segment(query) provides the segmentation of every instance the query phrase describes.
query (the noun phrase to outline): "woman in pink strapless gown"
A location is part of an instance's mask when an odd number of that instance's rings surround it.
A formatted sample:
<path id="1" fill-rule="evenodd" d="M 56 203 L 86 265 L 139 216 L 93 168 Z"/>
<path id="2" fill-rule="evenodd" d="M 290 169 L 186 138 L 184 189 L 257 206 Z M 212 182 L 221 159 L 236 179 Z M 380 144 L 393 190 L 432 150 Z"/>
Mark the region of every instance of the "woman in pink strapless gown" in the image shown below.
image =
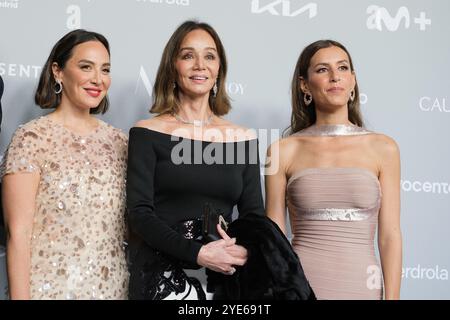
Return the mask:
<path id="1" fill-rule="evenodd" d="M 400 164 L 398 147 L 392 138 L 364 129 L 359 109 L 359 93 L 351 57 L 343 44 L 330 40 L 320 40 L 305 48 L 298 60 L 292 83 L 292 100 L 293 110 L 291 120 L 290 135 L 273 144 L 268 151 L 271 165 L 266 172 L 266 214 L 286 232 L 286 207 L 288 208 L 292 233 L 292 244 L 300 259 L 306 276 L 318 299 L 398 299 L 400 295 L 402 248 L 400 225 Z M 377 230 L 380 263 L 375 253 L 374 243 Z"/>

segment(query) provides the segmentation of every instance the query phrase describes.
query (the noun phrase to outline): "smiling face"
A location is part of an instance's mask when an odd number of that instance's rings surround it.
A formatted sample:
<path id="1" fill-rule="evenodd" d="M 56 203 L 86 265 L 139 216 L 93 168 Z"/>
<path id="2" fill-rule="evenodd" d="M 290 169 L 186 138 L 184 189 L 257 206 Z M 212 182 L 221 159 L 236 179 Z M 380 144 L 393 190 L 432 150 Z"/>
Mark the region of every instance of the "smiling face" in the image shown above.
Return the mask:
<path id="1" fill-rule="evenodd" d="M 110 73 L 110 58 L 107 50 L 101 42 L 97 41 L 88 41 L 75 46 L 73 49 L 71 58 L 67 62 L 62 70 L 55 62 L 52 66 L 52 68 L 55 79 L 61 81 L 63 88 L 61 100 L 61 104 L 68 104 L 73 107 L 84 109 L 96 108 L 106 95 L 111 82 Z"/>
<path id="2" fill-rule="evenodd" d="M 346 52 L 340 48 L 335 46 L 321 49 L 316 52 L 311 59 L 307 73 L 309 78 L 301 80 L 301 90 L 305 93 L 309 93 L 312 97 L 315 104 L 316 108 L 333 108 L 346 107 L 350 98 L 351 92 L 354 88 L 356 82 L 354 73 L 351 69 L 349 58 Z"/>
<path id="3" fill-rule="evenodd" d="M 190 32 L 186 35 L 181 44 L 176 61 L 175 66 L 177 73 L 177 84 L 181 95 L 186 95 L 193 98 L 205 96 L 209 96 L 210 92 L 214 85 L 218 75 L 220 66 L 220 60 L 214 40 L 209 33 L 201 29 Z"/>

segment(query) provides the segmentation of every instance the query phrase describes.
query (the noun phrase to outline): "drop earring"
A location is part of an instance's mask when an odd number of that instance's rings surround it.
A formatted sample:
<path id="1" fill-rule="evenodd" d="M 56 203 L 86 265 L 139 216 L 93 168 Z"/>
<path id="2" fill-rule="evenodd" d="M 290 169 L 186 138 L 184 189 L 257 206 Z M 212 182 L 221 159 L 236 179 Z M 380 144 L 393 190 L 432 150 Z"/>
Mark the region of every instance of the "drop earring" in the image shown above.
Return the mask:
<path id="1" fill-rule="evenodd" d="M 213 93 L 213 97 L 216 97 L 218 88 L 217 85 L 217 79 L 212 89 Z"/>
<path id="2" fill-rule="evenodd" d="M 312 95 L 308 93 L 305 93 L 303 99 L 306 106 L 309 106 L 311 104 L 312 100 Z"/>

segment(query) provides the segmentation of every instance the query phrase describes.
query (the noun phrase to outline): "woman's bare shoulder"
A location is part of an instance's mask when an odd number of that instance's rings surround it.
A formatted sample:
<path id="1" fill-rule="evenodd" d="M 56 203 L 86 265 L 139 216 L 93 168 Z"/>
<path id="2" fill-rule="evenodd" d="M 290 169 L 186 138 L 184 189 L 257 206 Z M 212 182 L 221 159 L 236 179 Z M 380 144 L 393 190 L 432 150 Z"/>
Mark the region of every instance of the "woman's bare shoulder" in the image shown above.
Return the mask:
<path id="1" fill-rule="evenodd" d="M 166 127 L 165 117 L 164 115 L 160 115 L 154 117 L 140 120 L 135 123 L 134 126 L 135 127 L 145 128 L 156 131 L 163 131 Z"/>
<path id="2" fill-rule="evenodd" d="M 370 145 L 374 148 L 377 153 L 384 157 L 386 157 L 396 155 L 399 153 L 399 148 L 397 142 L 391 137 L 387 135 L 380 133 L 377 133 L 369 135 L 370 142 L 369 140 Z"/>
<path id="3" fill-rule="evenodd" d="M 252 140 L 257 139 L 257 133 L 255 129 L 249 128 L 236 124 L 224 119 L 220 118 L 217 124 L 218 128 L 222 129 L 221 130 L 226 132 L 227 136 L 231 136 L 235 137 L 236 140 Z"/>
<path id="4" fill-rule="evenodd" d="M 304 149 L 305 139 L 304 137 L 292 136 L 285 136 L 274 142 L 270 145 L 269 150 L 272 152 L 276 151 L 280 153 L 280 156 L 284 158 L 288 158 L 292 157 L 296 154 Z"/>

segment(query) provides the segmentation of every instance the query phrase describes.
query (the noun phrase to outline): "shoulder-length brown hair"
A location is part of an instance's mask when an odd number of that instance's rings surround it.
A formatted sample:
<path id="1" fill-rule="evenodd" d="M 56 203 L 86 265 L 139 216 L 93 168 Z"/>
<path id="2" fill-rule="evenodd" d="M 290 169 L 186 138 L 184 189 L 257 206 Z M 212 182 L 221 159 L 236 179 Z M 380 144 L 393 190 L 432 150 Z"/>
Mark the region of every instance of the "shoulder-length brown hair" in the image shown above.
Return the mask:
<path id="1" fill-rule="evenodd" d="M 349 58 L 350 68 L 353 73 L 354 69 L 352 59 L 347 49 L 339 42 L 331 40 L 319 40 L 307 46 L 300 55 L 296 65 L 292 81 L 291 90 L 291 100 L 292 106 L 291 123 L 290 127 L 286 130 L 285 134 L 292 134 L 297 132 L 312 125 L 316 122 L 316 114 L 314 102 L 313 100 L 308 107 L 304 102 L 304 93 L 300 88 L 301 78 L 308 80 L 308 70 L 311 60 L 315 53 L 321 49 L 334 46 L 340 48 L 346 52 Z M 355 78 L 355 86 L 354 88 L 355 96 L 354 100 L 348 102 L 348 115 L 349 121 L 358 126 L 363 127 L 363 122 L 360 110 L 360 105 L 358 84 Z"/>
<path id="2" fill-rule="evenodd" d="M 230 100 L 226 92 L 225 86 L 227 70 L 227 62 L 224 47 L 216 31 L 208 24 L 195 21 L 186 21 L 177 28 L 170 38 L 164 49 L 156 77 L 153 89 L 153 104 L 150 110 L 151 113 L 161 114 L 178 112 L 179 106 L 178 86 L 174 86 L 177 78 L 177 72 L 175 66 L 176 60 L 183 40 L 189 32 L 200 29 L 206 31 L 214 40 L 220 60 L 220 66 L 217 81 L 217 91 L 216 95 L 212 94 L 212 89 L 209 98 L 209 104 L 213 113 L 218 116 L 227 114 L 231 108 Z"/>
<path id="3" fill-rule="evenodd" d="M 98 33 L 84 30 L 82 29 L 77 29 L 68 33 L 59 40 L 53 47 L 41 73 L 37 89 L 35 95 L 35 103 L 44 109 L 57 108 L 61 102 L 61 95 L 55 93 L 56 83 L 52 69 L 52 64 L 56 62 L 61 69 L 64 69 L 68 60 L 72 57 L 74 47 L 85 42 L 92 41 L 99 41 L 104 45 L 110 56 L 110 50 L 108 41 L 104 36 Z M 109 104 L 108 98 L 106 95 L 97 107 L 89 109 L 91 114 L 103 114 L 108 110 Z"/>

